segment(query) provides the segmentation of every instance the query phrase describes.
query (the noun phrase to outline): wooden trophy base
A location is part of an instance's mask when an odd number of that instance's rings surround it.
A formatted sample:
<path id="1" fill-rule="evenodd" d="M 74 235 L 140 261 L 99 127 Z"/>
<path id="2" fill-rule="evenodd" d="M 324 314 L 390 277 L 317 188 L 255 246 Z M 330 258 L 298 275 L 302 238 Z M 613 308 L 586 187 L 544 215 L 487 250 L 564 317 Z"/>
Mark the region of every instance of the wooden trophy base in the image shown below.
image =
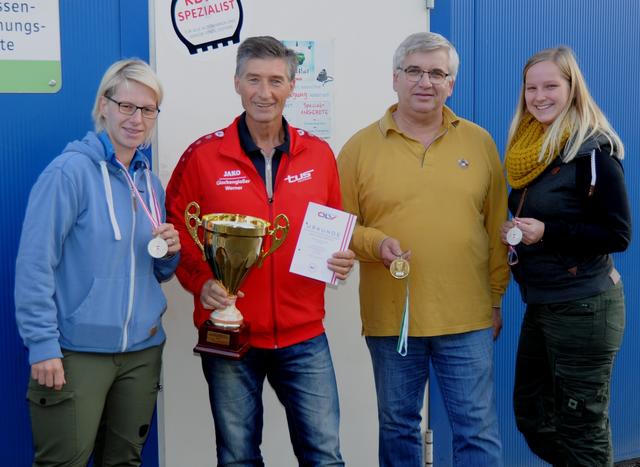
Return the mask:
<path id="1" fill-rule="evenodd" d="M 241 324 L 239 328 L 227 328 L 216 326 L 209 320 L 199 327 L 199 338 L 198 343 L 194 349 L 194 352 L 219 356 L 227 359 L 240 360 L 249 349 L 249 333 L 248 328 L 245 324 Z"/>

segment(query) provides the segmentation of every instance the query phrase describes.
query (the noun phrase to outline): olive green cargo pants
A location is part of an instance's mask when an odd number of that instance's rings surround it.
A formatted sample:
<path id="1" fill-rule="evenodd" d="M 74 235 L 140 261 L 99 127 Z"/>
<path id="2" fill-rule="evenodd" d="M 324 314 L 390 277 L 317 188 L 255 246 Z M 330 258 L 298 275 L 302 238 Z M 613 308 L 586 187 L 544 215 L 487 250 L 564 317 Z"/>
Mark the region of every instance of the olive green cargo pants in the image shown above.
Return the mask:
<path id="1" fill-rule="evenodd" d="M 620 281 L 616 286 L 598 295 L 564 303 L 541 305 L 528 305 L 522 326 L 517 354 L 514 393 L 514 408 L 517 426 L 534 453 L 554 466 L 604 467 L 613 465 L 609 409 L 610 385 L 614 359 L 621 345 L 625 323 L 625 310 L 622 284 Z"/>
<path id="2" fill-rule="evenodd" d="M 35 452 L 33 467 L 85 467 L 93 452 L 95 467 L 119 466 L 141 466 L 141 451 L 147 436 L 158 392 L 161 363 L 162 345 L 136 352 L 105 354 L 64 351 L 63 365 L 65 372 L 66 384 L 58 391 L 39 385 L 37 381 L 30 379 L 27 396 L 29 401 Z"/>

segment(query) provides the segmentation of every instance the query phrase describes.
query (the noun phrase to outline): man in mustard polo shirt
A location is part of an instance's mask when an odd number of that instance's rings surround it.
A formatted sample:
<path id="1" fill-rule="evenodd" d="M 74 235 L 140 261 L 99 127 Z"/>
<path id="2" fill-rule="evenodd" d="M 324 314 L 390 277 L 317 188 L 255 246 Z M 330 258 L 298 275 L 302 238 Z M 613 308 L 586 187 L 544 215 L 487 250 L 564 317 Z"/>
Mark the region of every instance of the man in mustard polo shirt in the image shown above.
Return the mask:
<path id="1" fill-rule="evenodd" d="M 500 242 L 500 227 L 507 214 L 507 194 L 502 169 L 494 141 L 484 129 L 455 115 L 445 104 L 453 89 L 459 62 L 454 46 L 438 33 L 415 33 L 403 41 L 394 54 L 393 85 L 399 99 L 379 120 L 356 133 L 343 148 L 338 158 L 344 207 L 359 218 L 351 244 L 360 261 L 360 301 L 363 330 L 372 359 L 378 402 L 380 466 L 418 467 L 423 465 L 420 432 L 420 414 L 431 361 L 437 375 L 453 433 L 453 460 L 455 466 L 502 466 L 502 455 L 496 415 L 493 377 L 493 342 L 502 327 L 500 303 L 509 278 L 506 247 Z M 409 326 L 402 332 L 404 321 Z"/>

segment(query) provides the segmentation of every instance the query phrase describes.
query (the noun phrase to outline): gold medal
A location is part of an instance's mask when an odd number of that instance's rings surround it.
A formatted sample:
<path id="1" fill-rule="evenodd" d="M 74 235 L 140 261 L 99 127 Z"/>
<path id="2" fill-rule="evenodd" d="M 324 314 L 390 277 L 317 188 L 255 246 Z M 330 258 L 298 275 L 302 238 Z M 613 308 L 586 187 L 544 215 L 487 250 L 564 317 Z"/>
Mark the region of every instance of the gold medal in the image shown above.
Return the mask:
<path id="1" fill-rule="evenodd" d="M 399 257 L 391 262 L 389 269 L 392 276 L 397 279 L 403 279 L 408 276 L 410 271 L 410 267 L 409 262 L 401 257 Z"/>

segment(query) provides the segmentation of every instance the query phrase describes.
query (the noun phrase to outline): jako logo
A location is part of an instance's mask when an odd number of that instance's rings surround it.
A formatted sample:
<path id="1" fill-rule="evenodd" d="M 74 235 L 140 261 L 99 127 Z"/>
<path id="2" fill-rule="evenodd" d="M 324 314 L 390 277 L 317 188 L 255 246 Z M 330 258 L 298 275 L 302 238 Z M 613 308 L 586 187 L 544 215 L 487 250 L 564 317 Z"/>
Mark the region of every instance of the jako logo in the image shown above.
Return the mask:
<path id="1" fill-rule="evenodd" d="M 320 211 L 318 213 L 318 217 L 323 218 L 328 220 L 332 220 L 336 218 L 337 216 L 326 212 Z"/>
<path id="2" fill-rule="evenodd" d="M 241 171 L 239 170 L 225 170 L 224 173 L 224 177 L 232 177 L 241 175 Z"/>
<path id="3" fill-rule="evenodd" d="M 290 183 L 298 183 L 306 181 L 312 179 L 311 174 L 314 170 L 315 169 L 311 169 L 296 175 L 289 175 L 285 177 L 285 180 Z"/>

